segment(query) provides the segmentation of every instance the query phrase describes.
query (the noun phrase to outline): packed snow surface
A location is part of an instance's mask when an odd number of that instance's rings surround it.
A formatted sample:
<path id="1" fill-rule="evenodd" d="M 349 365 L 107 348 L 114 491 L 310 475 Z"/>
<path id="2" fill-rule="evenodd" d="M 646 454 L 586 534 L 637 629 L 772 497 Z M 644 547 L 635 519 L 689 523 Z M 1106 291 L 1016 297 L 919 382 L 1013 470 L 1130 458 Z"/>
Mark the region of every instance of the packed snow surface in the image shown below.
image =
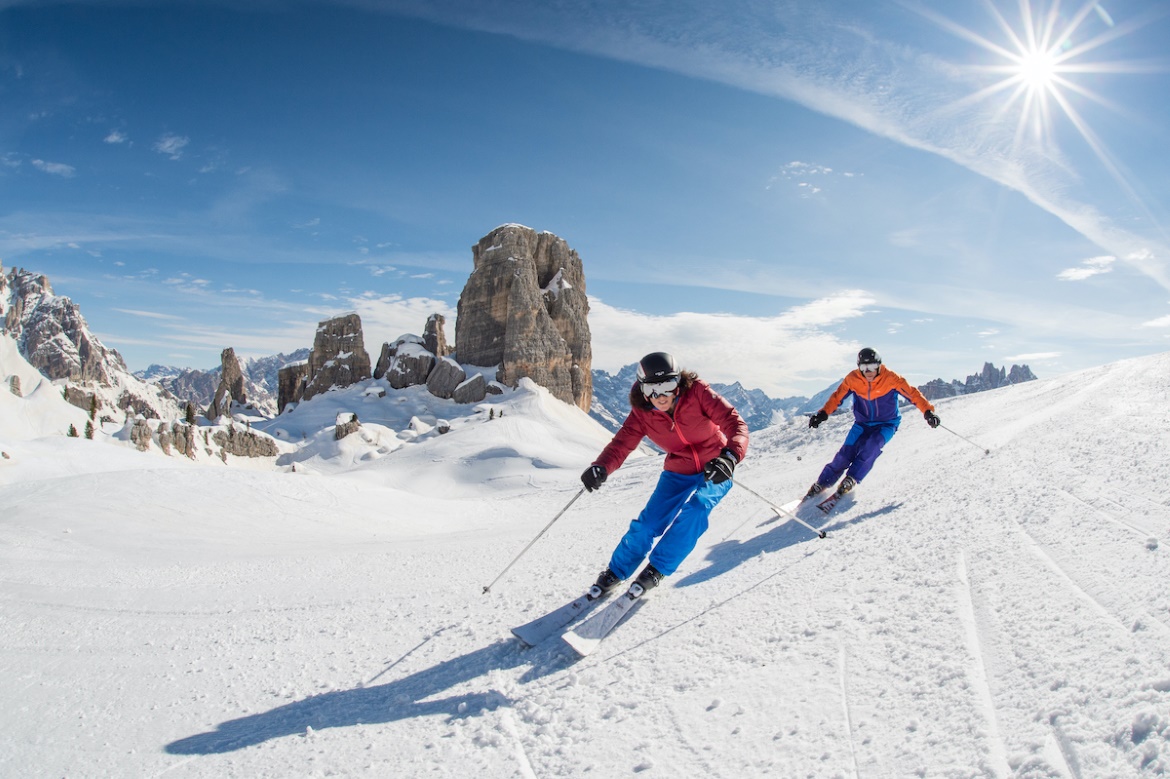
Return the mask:
<path id="1" fill-rule="evenodd" d="M 582 495 L 486 594 L 482 592 L 580 491 L 579 475 L 609 438 L 588 416 L 529 385 L 477 407 L 457 408 L 375 382 L 315 399 L 270 422 L 250 422 L 278 439 L 282 457 L 251 461 L 142 452 L 104 430 L 93 441 L 63 437 L 86 416 L 39 390 L 19 399 L 0 386 L 0 758 L 0 775 L 15 777 L 581 777 L 1138 777 L 1170 774 L 1170 457 L 1170 354 L 940 402 L 943 429 L 930 430 L 912 408 L 871 475 L 827 522 L 825 540 L 771 510 L 801 495 L 841 442 L 850 420 L 839 414 L 815 432 L 800 423 L 756 431 L 736 478 L 767 501 L 733 488 L 695 552 L 591 657 L 577 661 L 557 638 L 525 650 L 508 630 L 578 595 L 591 583 L 655 484 L 661 459 L 634 457 L 597 492 Z M 357 412 L 363 428 L 340 442 L 330 438 L 339 412 Z M 0 378 L 25 371 L 5 352 Z"/>

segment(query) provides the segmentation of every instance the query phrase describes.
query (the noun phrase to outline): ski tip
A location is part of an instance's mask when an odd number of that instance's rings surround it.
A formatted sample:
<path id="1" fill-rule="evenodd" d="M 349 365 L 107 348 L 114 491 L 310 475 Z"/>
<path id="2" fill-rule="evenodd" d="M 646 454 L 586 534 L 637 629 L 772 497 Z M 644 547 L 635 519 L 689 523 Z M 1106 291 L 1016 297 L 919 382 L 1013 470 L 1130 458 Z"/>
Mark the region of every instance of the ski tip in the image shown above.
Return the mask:
<path id="1" fill-rule="evenodd" d="M 562 640 L 566 644 L 580 657 L 586 657 L 593 653 L 600 643 L 600 640 L 587 638 L 582 637 L 571 631 L 562 635 Z"/>
<path id="2" fill-rule="evenodd" d="M 517 633 L 514 628 L 511 632 L 513 636 L 521 646 L 521 647 L 526 649 L 534 646 L 535 644 L 524 638 L 521 634 Z"/>

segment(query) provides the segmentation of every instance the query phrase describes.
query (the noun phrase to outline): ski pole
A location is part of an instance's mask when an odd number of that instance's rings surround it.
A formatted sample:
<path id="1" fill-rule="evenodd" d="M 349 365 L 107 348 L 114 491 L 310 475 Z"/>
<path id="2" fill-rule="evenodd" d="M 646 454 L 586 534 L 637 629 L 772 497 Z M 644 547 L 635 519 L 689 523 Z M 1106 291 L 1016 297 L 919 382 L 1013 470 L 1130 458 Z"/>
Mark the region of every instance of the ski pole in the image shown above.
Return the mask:
<path id="1" fill-rule="evenodd" d="M 817 534 L 819 538 L 826 538 L 826 532 L 816 528 L 802 520 L 794 514 L 773 503 L 738 480 L 733 480 L 736 485 L 742 488 L 752 495 L 760 499 L 773 509 L 778 515 L 785 516 L 795 521 Z"/>
<path id="2" fill-rule="evenodd" d="M 553 518 L 504 569 L 491 583 L 483 588 L 483 594 L 487 594 L 490 590 L 507 572 L 544 534 L 573 504 L 586 490 L 583 486 L 561 511 L 556 514 Z"/>
<path id="3" fill-rule="evenodd" d="M 983 450 L 985 455 L 990 455 L 990 450 L 959 434 L 944 425 L 940 424 L 939 427 L 950 432 L 965 441 Z"/>

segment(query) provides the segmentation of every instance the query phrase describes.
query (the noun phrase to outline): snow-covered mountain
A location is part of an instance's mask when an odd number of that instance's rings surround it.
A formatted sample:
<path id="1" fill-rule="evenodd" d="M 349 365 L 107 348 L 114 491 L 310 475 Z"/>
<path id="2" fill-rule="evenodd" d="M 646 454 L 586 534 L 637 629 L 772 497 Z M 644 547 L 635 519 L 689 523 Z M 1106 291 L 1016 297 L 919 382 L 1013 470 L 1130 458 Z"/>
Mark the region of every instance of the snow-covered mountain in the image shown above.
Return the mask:
<path id="1" fill-rule="evenodd" d="M 75 405 L 88 410 L 96 399 L 97 415 L 109 421 L 121 421 L 138 414 L 154 418 L 173 419 L 183 414 L 177 399 L 156 385 L 145 382 L 131 375 L 118 351 L 106 347 L 90 330 L 78 306 L 67 297 L 55 295 L 47 278 L 22 269 L 13 269 L 6 274 L 0 265 L 0 319 L 3 323 L 0 339 L 10 339 L 27 362 L 45 378 L 56 383 L 63 395 Z"/>
<path id="2" fill-rule="evenodd" d="M 938 402 L 945 430 L 905 424 L 822 540 L 769 508 L 801 494 L 841 441 L 850 419 L 835 417 L 815 431 L 797 421 L 754 432 L 748 457 L 694 553 L 590 659 L 574 661 L 556 641 L 522 650 L 507 630 L 582 592 L 651 491 L 662 464 L 658 457 L 634 457 L 597 492 L 582 494 L 578 475 L 610 435 L 582 412 L 530 384 L 468 411 L 372 382 L 305 402 L 267 427 L 280 443 L 280 457 L 192 459 L 134 447 L 102 431 L 92 442 L 60 436 L 61 416 L 38 426 L 39 417 L 80 413 L 47 391 L 18 396 L 0 388 L 0 667 L 0 776 L 346 776 L 1063 777 L 1152 777 L 1170 774 L 1170 504 L 1157 489 L 1168 470 L 1170 353 Z M 363 426 L 342 440 L 328 438 L 340 417 L 356 412 Z"/>
<path id="3" fill-rule="evenodd" d="M 221 366 L 206 370 L 156 365 L 151 365 L 146 370 L 134 373 L 139 379 L 158 384 L 184 403 L 189 401 L 202 410 L 206 410 L 212 401 L 221 381 L 223 370 Z M 277 414 L 278 370 L 289 363 L 307 359 L 311 350 L 305 347 L 286 355 L 282 353 L 260 358 L 239 359 L 249 403 L 269 417 Z"/>
<path id="4" fill-rule="evenodd" d="M 772 399 L 759 389 L 747 389 L 737 382 L 730 385 L 712 382 L 712 387 L 732 403 L 745 419 L 751 429 L 755 430 L 783 422 L 799 412 L 806 400 L 800 397 Z M 636 378 L 637 363 L 624 366 L 616 375 L 599 370 L 593 370 L 593 401 L 590 415 L 611 431 L 616 431 L 629 412 L 629 391 Z"/>

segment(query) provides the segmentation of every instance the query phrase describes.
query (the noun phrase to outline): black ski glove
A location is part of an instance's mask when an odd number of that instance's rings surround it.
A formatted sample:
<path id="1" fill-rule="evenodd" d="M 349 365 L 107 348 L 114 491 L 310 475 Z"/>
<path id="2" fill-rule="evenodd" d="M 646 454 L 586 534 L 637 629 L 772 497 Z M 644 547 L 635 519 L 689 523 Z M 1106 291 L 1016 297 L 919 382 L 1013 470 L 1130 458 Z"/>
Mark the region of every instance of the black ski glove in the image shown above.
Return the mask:
<path id="1" fill-rule="evenodd" d="M 931 428 L 937 428 L 941 423 L 940 418 L 931 410 L 924 411 L 924 419 Z"/>
<path id="2" fill-rule="evenodd" d="M 829 415 L 824 410 L 820 410 L 809 417 L 809 427 L 814 429 L 827 420 Z"/>
<path id="3" fill-rule="evenodd" d="M 706 479 L 714 484 L 720 484 L 732 478 L 736 463 L 735 455 L 726 449 L 719 456 L 709 461 L 704 468 L 704 475 Z"/>
<path id="4" fill-rule="evenodd" d="M 594 464 L 584 471 L 581 476 L 581 480 L 586 490 L 590 492 L 599 489 L 602 484 L 606 481 L 608 475 L 606 469 L 602 466 Z"/>

